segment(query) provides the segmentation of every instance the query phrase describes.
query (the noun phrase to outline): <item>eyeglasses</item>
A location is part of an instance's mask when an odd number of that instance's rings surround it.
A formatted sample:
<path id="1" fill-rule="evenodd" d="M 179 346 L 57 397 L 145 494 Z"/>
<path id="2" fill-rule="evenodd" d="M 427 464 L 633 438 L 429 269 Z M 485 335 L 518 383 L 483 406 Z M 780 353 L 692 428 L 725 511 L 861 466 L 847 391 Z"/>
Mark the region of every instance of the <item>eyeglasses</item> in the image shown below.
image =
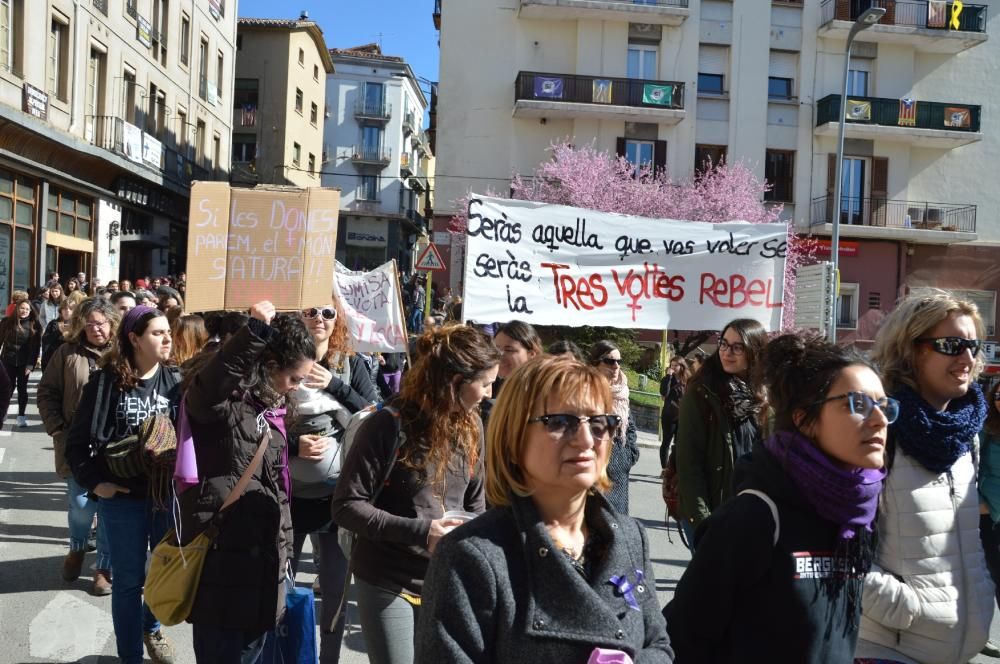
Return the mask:
<path id="1" fill-rule="evenodd" d="M 106 321 L 102 322 L 89 322 L 85 323 L 85 327 L 89 329 L 94 329 L 94 330 L 103 328 L 110 325 L 110 321 Z"/>
<path id="2" fill-rule="evenodd" d="M 600 359 L 600 362 L 606 365 L 611 366 L 620 366 L 622 363 L 622 359 L 616 358 L 605 357 Z"/>
<path id="3" fill-rule="evenodd" d="M 305 318 L 314 319 L 320 316 L 327 321 L 331 321 L 336 319 L 337 315 L 337 310 L 331 307 L 315 308 L 316 307 L 303 310 L 302 314 Z"/>
<path id="4" fill-rule="evenodd" d="M 936 352 L 948 356 L 956 356 L 960 355 L 967 349 L 972 351 L 973 358 L 979 354 L 982 345 L 982 341 L 977 339 L 970 339 L 959 337 L 941 337 L 937 338 L 919 338 L 915 340 L 918 343 L 926 343 Z"/>
<path id="5" fill-rule="evenodd" d="M 828 397 L 814 403 L 820 404 L 835 400 L 847 399 L 851 414 L 861 415 L 863 419 L 870 418 L 876 405 L 886 418 L 887 422 L 891 425 L 898 418 L 900 405 L 897 400 L 887 397 L 876 400 L 862 392 L 847 392 L 849 393 Z"/>
<path id="6" fill-rule="evenodd" d="M 572 438 L 577 432 L 581 423 L 588 423 L 592 437 L 596 440 L 604 439 L 611 430 L 621 426 L 621 416 L 610 414 L 606 414 L 590 416 L 578 416 L 570 414 L 546 414 L 534 419 L 530 419 L 527 423 L 542 423 L 546 430 L 553 438 L 560 439 Z"/>
<path id="7" fill-rule="evenodd" d="M 730 343 L 724 339 L 719 340 L 719 352 L 731 351 L 735 355 L 743 355 L 746 350 L 746 345 L 741 342 Z"/>

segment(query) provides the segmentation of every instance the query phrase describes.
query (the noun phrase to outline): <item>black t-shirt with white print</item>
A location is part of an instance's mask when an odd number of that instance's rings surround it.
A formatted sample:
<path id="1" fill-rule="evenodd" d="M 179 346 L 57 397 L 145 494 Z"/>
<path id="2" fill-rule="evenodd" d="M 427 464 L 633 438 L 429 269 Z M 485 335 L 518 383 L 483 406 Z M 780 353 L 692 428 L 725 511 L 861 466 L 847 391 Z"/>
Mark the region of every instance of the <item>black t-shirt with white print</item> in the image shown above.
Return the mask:
<path id="1" fill-rule="evenodd" d="M 155 375 L 147 379 L 140 379 L 134 389 L 122 393 L 118 403 L 115 407 L 115 433 L 113 441 L 132 435 L 137 435 L 142 424 L 147 418 L 156 413 L 167 415 L 175 422 L 179 405 L 179 385 L 176 378 L 169 369 L 160 366 Z"/>

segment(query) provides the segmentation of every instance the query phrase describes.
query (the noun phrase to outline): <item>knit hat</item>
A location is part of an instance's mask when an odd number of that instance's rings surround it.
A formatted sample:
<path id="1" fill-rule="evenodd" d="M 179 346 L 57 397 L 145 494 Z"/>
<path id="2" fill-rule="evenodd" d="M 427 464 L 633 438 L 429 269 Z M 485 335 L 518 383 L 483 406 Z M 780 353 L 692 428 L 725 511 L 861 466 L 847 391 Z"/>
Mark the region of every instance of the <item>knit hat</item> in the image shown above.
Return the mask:
<path id="1" fill-rule="evenodd" d="M 119 343 L 123 346 L 129 342 L 129 333 L 133 332 L 140 319 L 146 314 L 151 312 L 158 313 L 158 310 L 150 307 L 140 305 L 133 308 L 125 315 L 119 328 Z"/>

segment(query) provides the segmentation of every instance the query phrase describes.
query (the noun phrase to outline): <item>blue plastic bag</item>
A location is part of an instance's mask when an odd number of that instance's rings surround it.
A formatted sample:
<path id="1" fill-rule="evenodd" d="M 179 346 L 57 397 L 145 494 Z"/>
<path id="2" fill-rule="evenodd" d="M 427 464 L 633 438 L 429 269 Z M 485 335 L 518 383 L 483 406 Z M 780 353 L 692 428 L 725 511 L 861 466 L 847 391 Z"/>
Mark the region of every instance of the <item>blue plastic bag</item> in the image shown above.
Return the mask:
<path id="1" fill-rule="evenodd" d="M 315 600 L 312 589 L 297 588 L 289 576 L 286 580 L 286 610 L 283 619 L 266 638 L 261 664 L 318 664 L 318 649 L 316 637 Z"/>

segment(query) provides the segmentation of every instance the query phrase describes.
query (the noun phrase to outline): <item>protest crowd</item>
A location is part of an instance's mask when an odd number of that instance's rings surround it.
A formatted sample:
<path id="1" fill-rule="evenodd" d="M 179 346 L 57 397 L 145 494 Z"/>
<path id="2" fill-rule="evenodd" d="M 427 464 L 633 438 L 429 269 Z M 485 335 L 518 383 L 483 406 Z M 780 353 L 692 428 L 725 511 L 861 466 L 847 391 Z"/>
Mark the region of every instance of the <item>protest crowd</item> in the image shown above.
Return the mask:
<path id="1" fill-rule="evenodd" d="M 995 601 L 1000 507 L 1000 393 L 980 388 L 982 321 L 975 305 L 941 293 L 909 297 L 895 308 L 869 357 L 806 334 L 769 336 L 755 319 L 734 319 L 719 332 L 714 352 L 672 357 L 660 383 L 664 496 L 693 555 L 670 603 L 659 607 L 646 531 L 629 516 L 629 472 L 640 456 L 619 347 L 605 339 L 583 350 L 567 339 L 544 343 L 529 323 L 462 324 L 459 297 L 432 294 L 443 317 L 424 316 L 428 297 L 419 278 L 405 279 L 409 352 L 357 353 L 340 294 L 301 311 L 279 312 L 266 300 L 244 311 L 185 312 L 185 274 L 104 284 L 55 274 L 34 293 L 16 293 L 0 325 L 0 398 L 17 401 L 19 427 L 27 404 L 26 376 L 40 366 L 37 405 L 54 446 L 56 472 L 66 481 L 70 546 L 61 569 L 66 582 L 79 578 L 88 548 L 97 548 L 92 595 L 109 595 L 118 653 L 122 662 L 172 662 L 176 653 L 159 626 L 189 621 L 197 662 L 258 662 L 276 646 L 275 625 L 292 620 L 319 621 L 319 661 L 339 661 L 348 591 L 352 585 L 368 657 L 379 664 L 418 662 L 965 662 L 993 645 L 987 642 Z M 317 617 L 292 582 L 305 541 L 311 537 L 319 572 L 315 590 L 327 599 Z"/>

